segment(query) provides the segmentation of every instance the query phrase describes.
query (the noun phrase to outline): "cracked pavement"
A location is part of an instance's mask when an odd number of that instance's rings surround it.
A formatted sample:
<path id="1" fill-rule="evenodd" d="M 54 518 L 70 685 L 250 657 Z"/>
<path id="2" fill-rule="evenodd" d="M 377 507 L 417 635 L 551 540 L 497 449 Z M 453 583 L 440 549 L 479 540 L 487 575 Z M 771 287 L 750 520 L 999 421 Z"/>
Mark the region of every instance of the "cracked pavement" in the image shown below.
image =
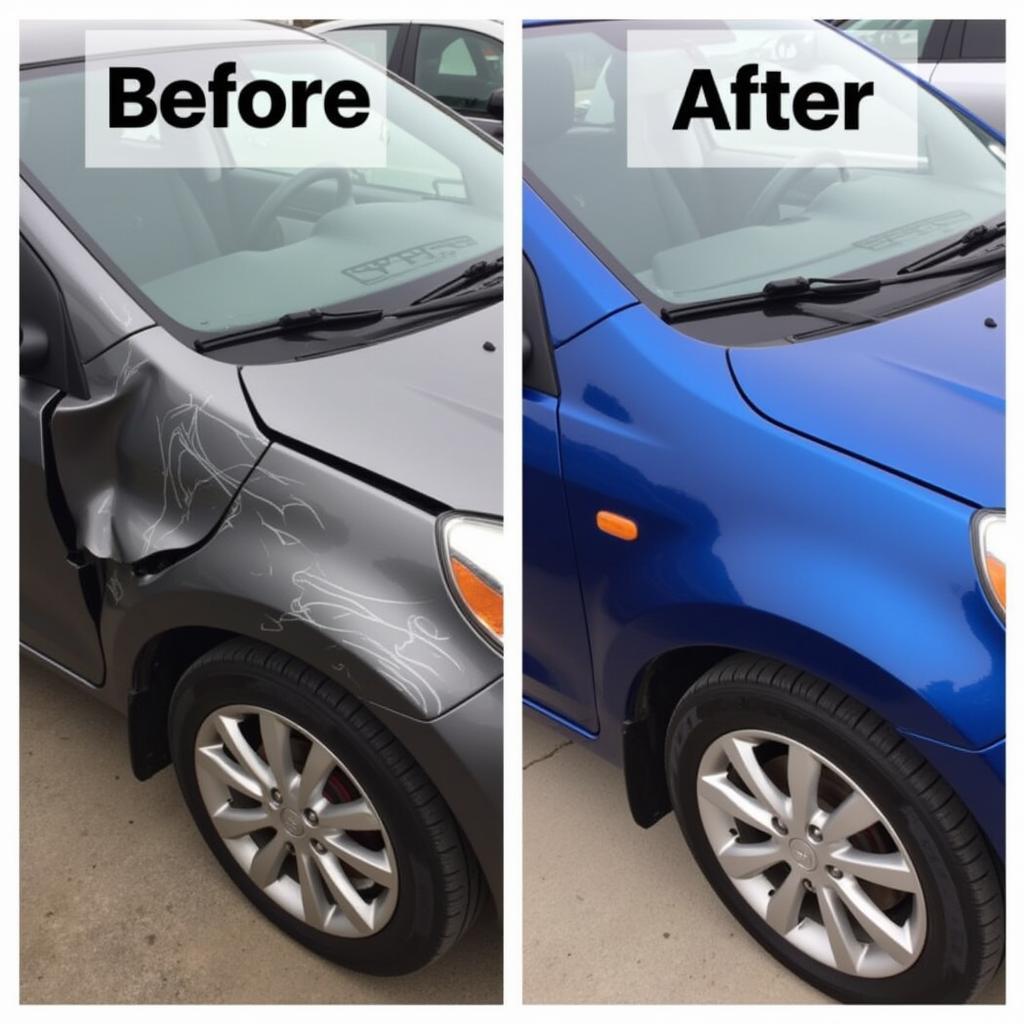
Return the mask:
<path id="1" fill-rule="evenodd" d="M 716 898 L 691 857 L 673 816 L 668 816 L 646 831 L 636 826 L 629 813 L 621 771 L 530 714 L 523 717 L 524 872 L 524 1003 L 828 1003 L 825 997 L 783 968 L 746 934 Z M 976 1002 L 1005 1003 L 1005 965 Z"/>
<path id="2" fill-rule="evenodd" d="M 447 956 L 419 973 L 401 978 L 374 978 L 347 971 L 313 955 L 265 920 L 235 889 L 202 841 L 181 799 L 172 768 L 141 784 L 131 774 L 124 721 L 114 712 L 23 655 L 21 662 L 20 998 L 23 1003 L 399 1003 L 498 1003 L 502 996 L 502 935 L 493 906 L 485 907 L 477 924 Z"/>

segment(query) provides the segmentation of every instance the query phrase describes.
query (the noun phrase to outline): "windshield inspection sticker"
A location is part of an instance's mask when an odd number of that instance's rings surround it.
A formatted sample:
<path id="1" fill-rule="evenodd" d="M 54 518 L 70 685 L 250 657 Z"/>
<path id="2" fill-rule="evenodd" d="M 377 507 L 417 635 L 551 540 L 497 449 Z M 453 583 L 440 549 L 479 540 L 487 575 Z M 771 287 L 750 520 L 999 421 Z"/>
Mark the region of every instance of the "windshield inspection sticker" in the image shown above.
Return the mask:
<path id="1" fill-rule="evenodd" d="M 372 168 L 387 166 L 387 78 L 383 67 L 336 48 L 307 45 L 308 60 L 296 61 L 297 48 L 304 43 L 264 25 L 227 33 L 155 28 L 85 31 L 85 162 L 87 167 L 207 168 L 248 167 L 283 169 L 317 167 Z M 385 31 L 361 31 L 361 52 L 386 54 Z"/>
<path id="2" fill-rule="evenodd" d="M 630 167 L 708 168 L 802 166 L 801 160 L 816 166 L 917 168 L 920 164 L 917 124 L 918 85 L 913 79 L 886 65 L 840 33 L 756 27 L 751 29 L 635 30 L 627 33 L 626 74 L 627 162 Z M 622 78 L 613 58 L 602 73 L 609 91 Z M 916 33 L 910 32 L 900 41 L 916 58 Z"/>
<path id="3" fill-rule="evenodd" d="M 479 245 L 476 239 L 466 235 L 462 235 L 405 249 L 346 268 L 342 273 L 363 285 L 372 285 L 411 272 L 429 264 L 457 258 L 461 250 Z"/>

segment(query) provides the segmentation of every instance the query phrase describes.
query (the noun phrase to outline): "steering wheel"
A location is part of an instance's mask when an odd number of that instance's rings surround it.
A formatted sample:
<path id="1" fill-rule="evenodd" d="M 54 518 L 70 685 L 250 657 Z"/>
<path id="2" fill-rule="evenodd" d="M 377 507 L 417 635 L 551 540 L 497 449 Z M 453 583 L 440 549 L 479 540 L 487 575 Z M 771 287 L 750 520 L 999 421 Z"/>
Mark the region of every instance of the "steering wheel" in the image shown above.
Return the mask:
<path id="1" fill-rule="evenodd" d="M 778 170 L 758 196 L 748 214 L 748 223 L 755 224 L 777 223 L 779 215 L 778 205 L 784 195 L 799 181 L 808 174 L 822 166 L 832 165 L 837 168 L 840 180 L 844 182 L 849 181 L 849 172 L 844 155 L 835 150 L 815 149 L 802 154 Z"/>
<path id="2" fill-rule="evenodd" d="M 246 233 L 243 247 L 247 249 L 259 248 L 261 240 L 282 208 L 294 196 L 316 182 L 333 178 L 337 184 L 336 208 L 352 202 L 353 192 L 352 179 L 348 169 L 328 166 L 317 166 L 302 171 L 290 177 L 272 192 L 258 210 L 251 222 Z"/>

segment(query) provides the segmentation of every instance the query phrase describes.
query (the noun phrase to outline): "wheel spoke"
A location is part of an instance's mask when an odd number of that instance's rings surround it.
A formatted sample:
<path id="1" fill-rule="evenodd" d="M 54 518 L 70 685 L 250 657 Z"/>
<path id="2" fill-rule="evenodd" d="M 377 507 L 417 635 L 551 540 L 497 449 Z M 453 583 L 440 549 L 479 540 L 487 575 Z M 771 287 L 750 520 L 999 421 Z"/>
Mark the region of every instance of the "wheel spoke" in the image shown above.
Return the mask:
<path id="1" fill-rule="evenodd" d="M 197 769 L 208 773 L 224 784 L 252 799 L 263 802 L 264 794 L 260 781 L 239 765 L 228 757 L 221 744 L 197 749 Z"/>
<path id="2" fill-rule="evenodd" d="M 785 816 L 786 808 L 786 799 L 784 795 L 767 776 L 757 758 L 755 744 L 737 737 L 729 737 L 724 744 L 726 753 L 730 761 L 755 799 L 777 816 Z"/>
<path id="3" fill-rule="evenodd" d="M 878 813 L 867 798 L 860 792 L 855 790 L 835 809 L 829 814 L 822 828 L 823 839 L 827 842 L 834 842 L 853 836 L 878 821 Z"/>
<path id="4" fill-rule="evenodd" d="M 908 926 L 896 924 L 880 909 L 854 879 L 846 878 L 837 886 L 837 890 L 847 908 L 874 942 L 900 964 L 908 964 L 915 958 L 916 952 L 913 948 Z"/>
<path id="5" fill-rule="evenodd" d="M 267 888 L 279 878 L 282 865 L 288 852 L 284 832 L 279 832 L 256 852 L 249 867 L 249 874 L 255 884 L 261 888 Z"/>
<path id="6" fill-rule="evenodd" d="M 350 921 L 359 933 L 367 934 L 373 931 L 374 908 L 363 899 L 332 854 L 317 856 L 316 865 L 332 897 L 340 910 Z"/>
<path id="7" fill-rule="evenodd" d="M 698 795 L 732 817 L 744 822 L 759 830 L 770 834 L 772 830 L 772 812 L 735 786 L 723 772 L 712 775 L 704 775 L 699 779 Z"/>
<path id="8" fill-rule="evenodd" d="M 798 871 L 791 870 L 785 880 L 768 900 L 765 916 L 767 923 L 783 936 L 796 927 L 804 894 L 803 884 Z"/>
<path id="9" fill-rule="evenodd" d="M 268 810 L 262 806 L 254 808 L 237 808 L 226 802 L 220 809 L 211 814 L 211 819 L 219 834 L 226 839 L 237 838 L 271 826 L 274 822 Z"/>
<path id="10" fill-rule="evenodd" d="M 291 745 L 291 729 L 275 715 L 269 712 L 261 712 L 259 716 L 261 736 L 265 753 L 277 788 L 283 793 L 289 792 L 297 780 L 297 773 L 294 766 Z"/>
<path id="11" fill-rule="evenodd" d="M 362 798 L 340 804 L 324 804 L 319 812 L 320 827 L 344 831 L 375 831 L 381 829 L 381 822 L 369 804 Z"/>
<path id="12" fill-rule="evenodd" d="M 241 718 L 228 715 L 217 715 L 215 721 L 216 729 L 224 744 L 238 763 L 255 779 L 265 791 L 273 787 L 273 781 L 269 767 L 254 749 L 240 730 Z M 255 798 L 262 799 L 262 793 Z"/>
<path id="13" fill-rule="evenodd" d="M 866 947 L 856 938 L 840 897 L 832 887 L 824 887 L 818 891 L 818 904 L 837 969 L 856 975 L 861 958 Z"/>
<path id="14" fill-rule="evenodd" d="M 336 766 L 336 762 L 328 750 L 319 743 L 312 743 L 302 771 L 298 787 L 298 800 L 304 807 L 314 803 L 321 794 L 324 783 Z"/>
<path id="15" fill-rule="evenodd" d="M 810 822 L 813 815 L 819 809 L 818 796 L 821 763 L 811 752 L 800 746 L 794 744 L 789 747 L 787 762 L 787 778 L 790 797 L 790 817 L 794 831 L 803 831 Z"/>
<path id="16" fill-rule="evenodd" d="M 328 849 L 351 867 L 373 881 L 385 887 L 391 887 L 394 883 L 394 873 L 388 853 L 386 849 L 372 850 L 365 847 L 345 835 L 325 836 L 324 842 Z"/>
<path id="17" fill-rule="evenodd" d="M 313 855 L 307 852 L 302 852 L 297 855 L 297 862 L 304 920 L 314 927 L 322 928 L 326 925 L 331 906 L 325 892 L 321 875 L 314 861 Z"/>
<path id="18" fill-rule="evenodd" d="M 783 860 L 783 850 L 774 838 L 766 841 L 753 843 L 742 843 L 733 837 L 718 854 L 719 860 L 726 872 L 733 878 L 750 878 L 763 873 L 769 868 Z"/>
<path id="19" fill-rule="evenodd" d="M 919 894 L 920 888 L 914 873 L 906 857 L 898 851 L 887 853 L 877 853 L 862 851 L 849 846 L 832 851 L 830 858 L 834 865 L 856 878 L 903 892 Z"/>

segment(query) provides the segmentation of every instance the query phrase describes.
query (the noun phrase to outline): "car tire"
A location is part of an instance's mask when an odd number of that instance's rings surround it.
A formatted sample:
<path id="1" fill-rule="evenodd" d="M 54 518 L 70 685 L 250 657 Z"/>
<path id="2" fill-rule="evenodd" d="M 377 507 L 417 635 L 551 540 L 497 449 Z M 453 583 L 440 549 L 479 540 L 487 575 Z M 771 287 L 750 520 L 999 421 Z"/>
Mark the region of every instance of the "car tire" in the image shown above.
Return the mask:
<path id="1" fill-rule="evenodd" d="M 959 798 L 924 758 L 883 719 L 823 680 L 772 660 L 739 654 L 710 669 L 685 693 L 673 712 L 666 735 L 665 766 L 671 801 L 684 837 L 706 878 L 726 906 L 764 948 L 803 979 L 835 999 L 850 1003 L 953 1003 L 967 1001 L 991 979 L 1002 961 L 1004 941 L 1003 893 L 995 859 L 980 829 Z M 897 876 L 888 869 L 900 871 L 897 888 L 874 884 Z M 767 867 L 782 850 L 785 861 Z M 881 875 L 878 854 L 887 858 Z M 845 802 L 847 814 L 833 814 Z"/>
<path id="2" fill-rule="evenodd" d="M 420 969 L 449 950 L 473 923 L 484 895 L 480 870 L 445 802 L 413 758 L 372 713 L 332 678 L 265 644 L 237 638 L 221 644 L 192 663 L 175 688 L 169 710 L 169 740 L 179 784 L 200 832 L 229 876 L 258 909 L 286 933 L 320 955 L 353 970 L 376 975 L 400 975 Z M 235 820 L 248 814 L 271 826 L 234 837 Z M 312 782 L 327 770 L 316 804 L 301 794 L 306 774 Z M 314 830 L 305 814 L 296 799 L 320 810 Z M 346 823 L 350 830 L 329 830 L 330 822 Z M 281 793 L 276 776 L 288 779 Z"/>

